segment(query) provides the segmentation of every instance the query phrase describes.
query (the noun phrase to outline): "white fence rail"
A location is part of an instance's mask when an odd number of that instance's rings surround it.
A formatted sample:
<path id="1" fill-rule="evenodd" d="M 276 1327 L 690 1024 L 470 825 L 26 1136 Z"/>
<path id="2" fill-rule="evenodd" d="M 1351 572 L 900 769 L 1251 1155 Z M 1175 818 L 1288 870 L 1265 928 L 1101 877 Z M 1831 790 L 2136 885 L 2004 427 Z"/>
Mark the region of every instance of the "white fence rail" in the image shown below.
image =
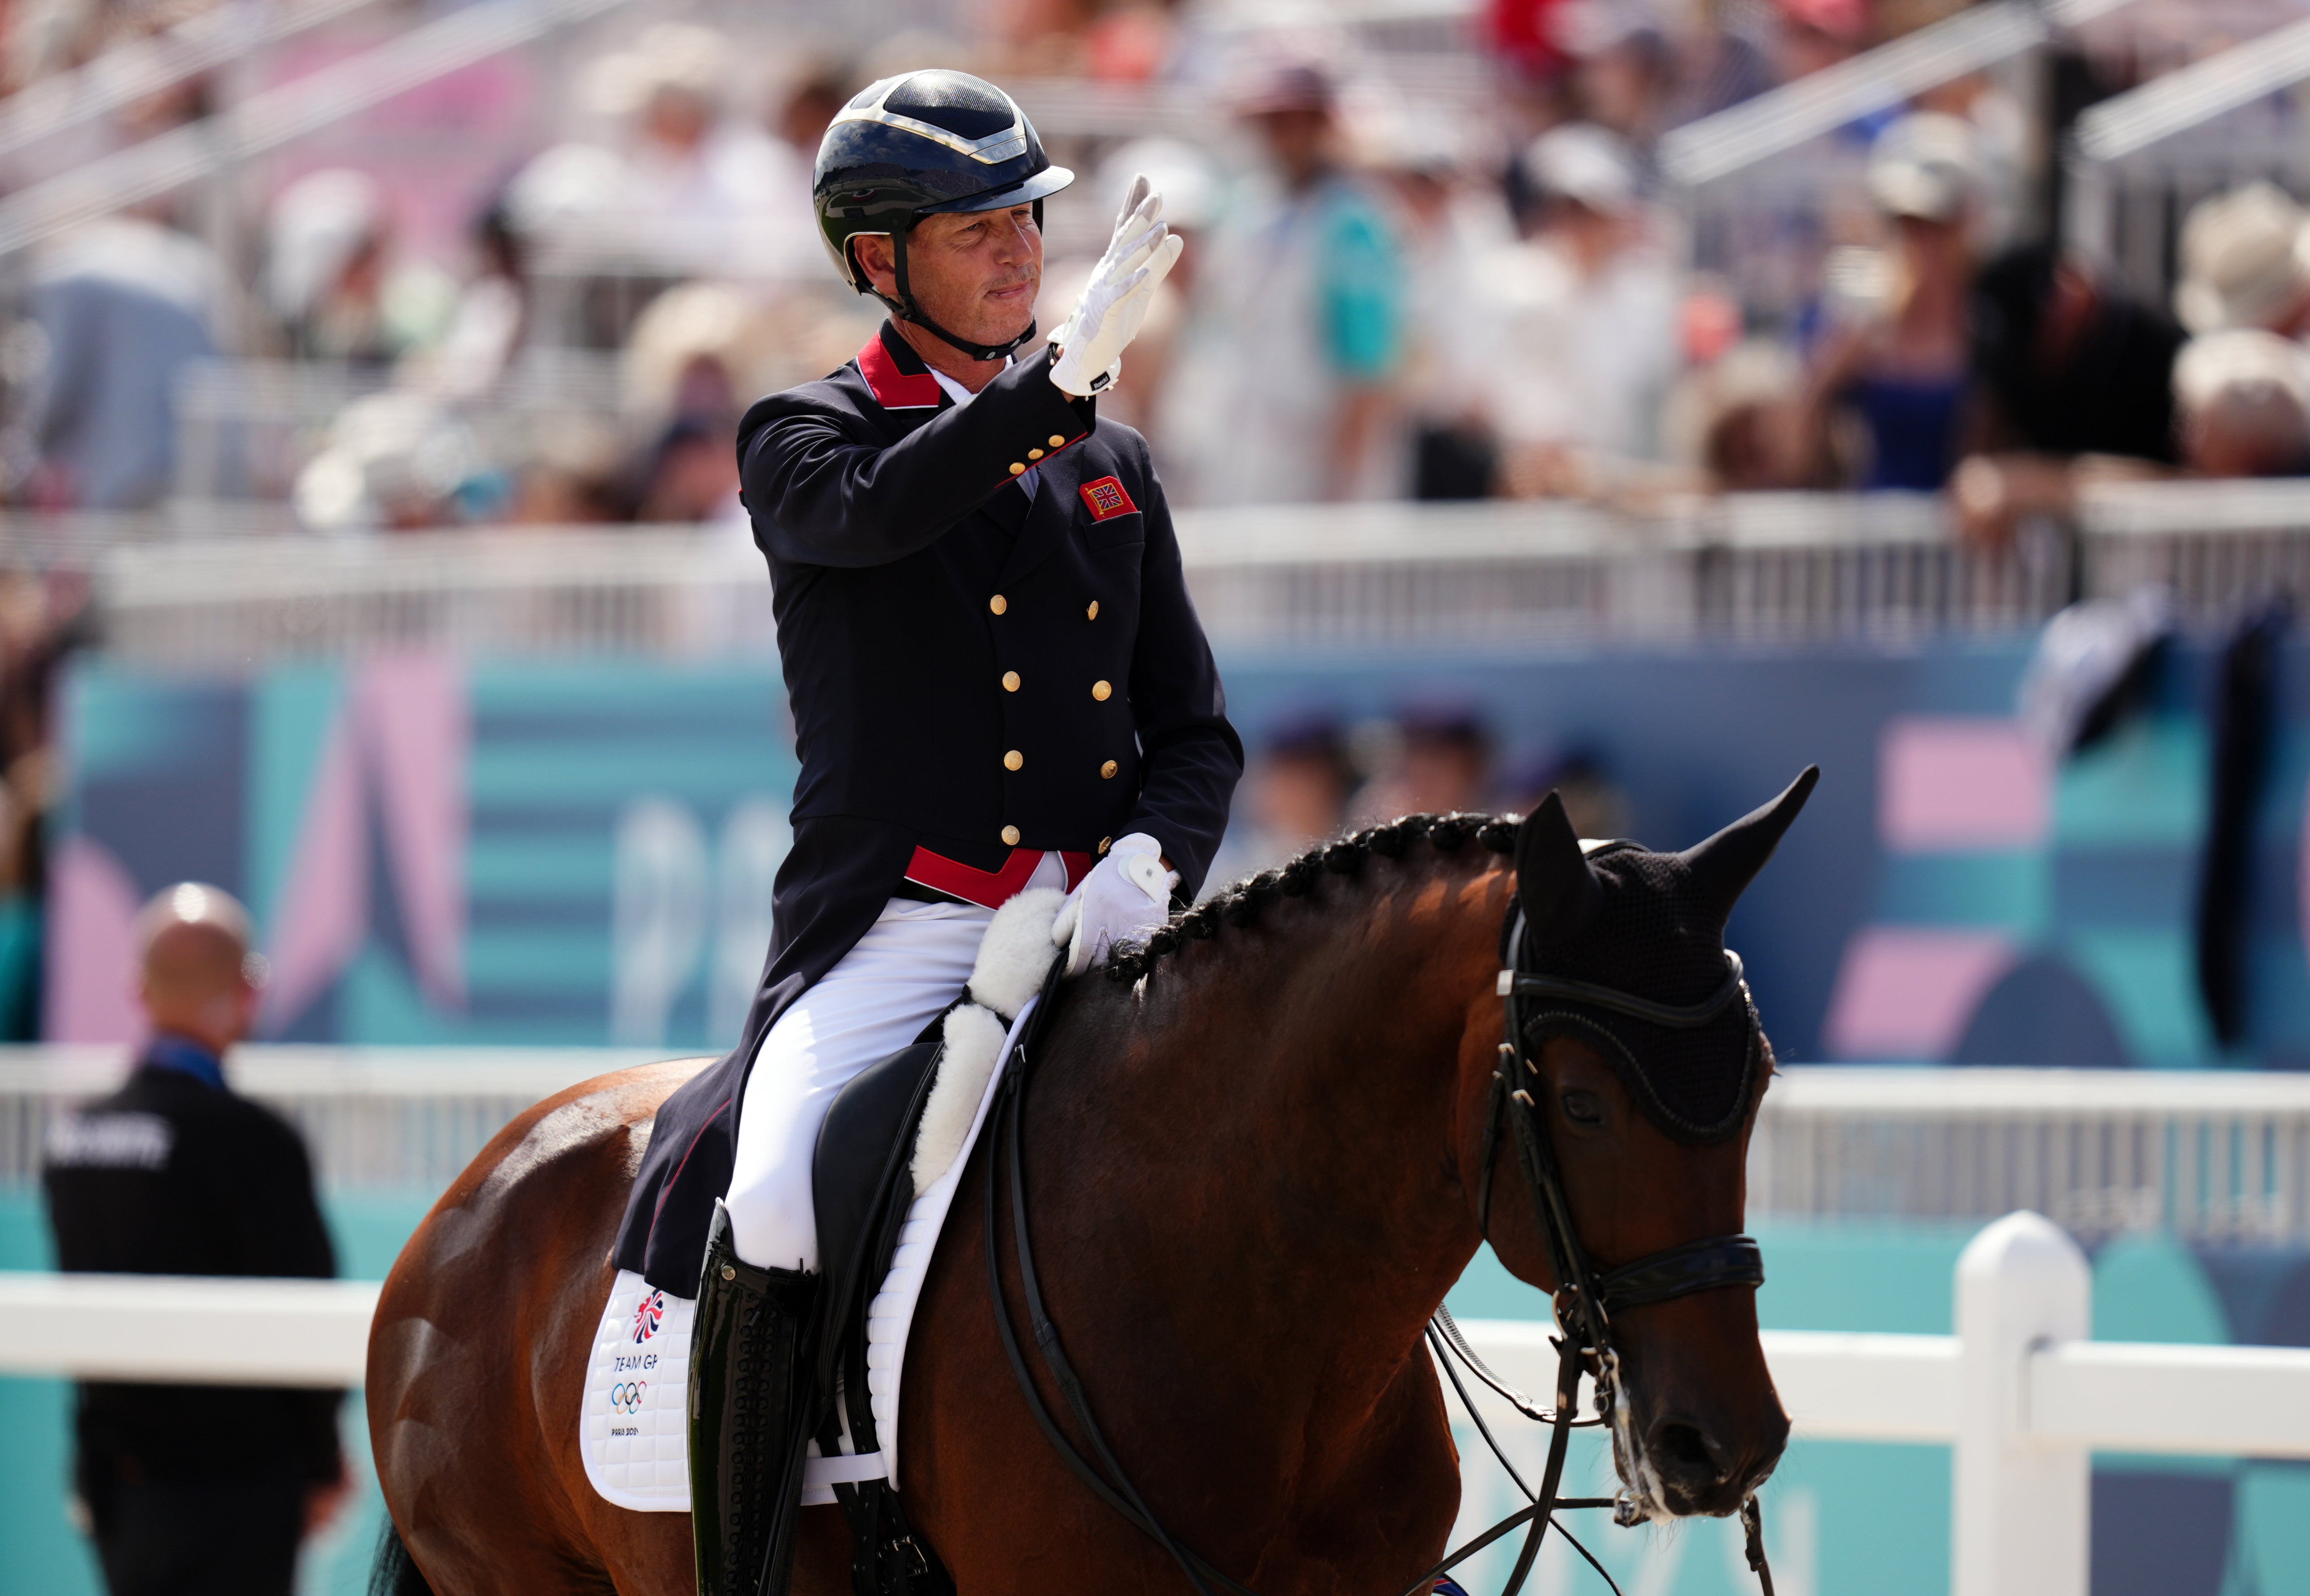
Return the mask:
<path id="1" fill-rule="evenodd" d="M 0 1374 L 58 1375 L 93 1380 L 331 1387 L 356 1385 L 362 1381 L 369 1331 L 381 1287 L 376 1282 L 63 1274 L 0 1271 Z"/>
<path id="2" fill-rule="evenodd" d="M 2310 1076 L 2288 1073 L 1794 1066 L 1783 1069 L 1766 1098 L 1750 1155 L 1750 1210 L 1761 1219 L 1869 1218 L 1984 1220 L 2019 1207 L 2037 1210 L 2087 1237 L 2158 1229 L 2193 1239 L 2310 1243 Z M 531 1104 L 578 1081 L 657 1056 L 647 1049 L 249 1046 L 237 1050 L 232 1068 L 239 1087 L 282 1112 L 305 1134 L 322 1180 L 332 1186 L 440 1190 L 506 1123 Z M 34 1181 L 47 1127 L 61 1110 L 110 1089 L 126 1067 L 118 1047 L 0 1047 L 0 1184 Z"/>
<path id="3" fill-rule="evenodd" d="M 2173 1346 L 2089 1341 L 2090 1271 L 2073 1241 L 2043 1217 L 2023 1211 L 2000 1219 L 1974 1238 L 1958 1264 L 1957 1334 L 1947 1337 L 1766 1331 L 1767 1359 L 1799 1437 L 1950 1444 L 1953 1451 L 1952 1586 L 1955 1596 L 2087 1596 L 2092 1449 L 2310 1459 L 2310 1349 Z M 327 1385 L 359 1383 L 378 1288 L 374 1284 L 0 1274 L 0 1372 L 99 1378 Z M 1513 1384 L 1546 1391 L 1556 1366 L 1544 1323 L 1474 1321 L 1463 1325 L 1481 1356 Z M 1514 1423 L 1514 1411 L 1486 1391 L 1487 1418 Z"/>

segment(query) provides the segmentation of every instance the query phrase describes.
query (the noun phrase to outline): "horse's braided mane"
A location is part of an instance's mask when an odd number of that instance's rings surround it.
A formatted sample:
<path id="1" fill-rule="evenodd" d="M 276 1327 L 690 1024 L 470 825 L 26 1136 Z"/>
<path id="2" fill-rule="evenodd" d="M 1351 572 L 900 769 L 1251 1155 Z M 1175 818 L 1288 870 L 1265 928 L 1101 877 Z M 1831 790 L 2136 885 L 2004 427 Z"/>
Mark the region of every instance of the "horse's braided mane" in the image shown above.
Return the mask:
<path id="1" fill-rule="evenodd" d="M 1104 968 L 1109 979 L 1128 984 L 1149 975 L 1160 958 L 1177 950 L 1191 940 L 1206 940 L 1216 935 L 1222 922 L 1240 928 L 1251 925 L 1264 907 L 1281 898 L 1305 896 L 1324 874 L 1354 875 L 1369 857 L 1398 858 L 1420 840 L 1445 853 L 1455 852 L 1472 838 L 1495 854 L 1513 854 L 1521 823 L 1516 818 L 1455 811 L 1448 814 L 1415 814 L 1387 821 L 1309 850 L 1284 865 L 1247 877 L 1180 914 L 1151 933 L 1144 943 L 1126 946 L 1113 956 Z"/>

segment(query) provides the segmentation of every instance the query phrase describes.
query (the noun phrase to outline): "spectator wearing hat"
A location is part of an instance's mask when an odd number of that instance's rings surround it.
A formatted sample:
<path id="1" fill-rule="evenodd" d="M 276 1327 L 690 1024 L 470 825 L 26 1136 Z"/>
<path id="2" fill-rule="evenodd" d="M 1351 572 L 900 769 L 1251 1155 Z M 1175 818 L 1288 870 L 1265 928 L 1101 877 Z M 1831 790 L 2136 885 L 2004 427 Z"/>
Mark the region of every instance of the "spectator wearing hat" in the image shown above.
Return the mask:
<path id="1" fill-rule="evenodd" d="M 281 191 L 267 212 L 265 299 L 287 350 L 296 357 L 375 366 L 396 354 L 385 314 L 386 273 L 392 231 L 388 196 L 374 178 L 346 167 L 308 172 Z"/>
<path id="2" fill-rule="evenodd" d="M 1266 156 L 1266 168 L 1212 232 L 1205 262 L 1198 269 L 1190 325 L 1162 402 L 1159 429 L 1181 464 L 1166 479 L 1176 496 L 1210 504 L 1339 501 L 1394 496 L 1404 480 L 1403 447 L 1390 400 L 1401 339 L 1402 267 L 1394 232 L 1375 194 L 1340 160 L 1334 82 L 1325 65 L 1289 59 L 1258 68 L 1236 102 Z"/>
<path id="3" fill-rule="evenodd" d="M 2184 469 L 2209 479 L 2310 476 L 2310 353 L 2298 343 L 2257 327 L 2218 329 L 2188 341 L 2172 364 L 2174 438 Z M 2102 454 L 2062 460 L 2035 454 L 1969 458 L 1951 486 L 1961 530 L 1972 540 L 1993 544 L 2004 540 L 2021 519 L 2033 515 L 2065 518 L 2075 516 L 2080 492 L 2089 486 L 2171 473 L 2146 460 Z"/>
<path id="4" fill-rule="evenodd" d="M 2296 340 L 2310 331 L 2310 219 L 2290 196 L 2269 182 L 2257 182 L 2202 201 L 2189 213 L 2180 238 L 2181 279 L 2175 291 L 2175 309 L 2184 328 L 2198 335 L 2227 329 L 2258 328 Z"/>
<path id="5" fill-rule="evenodd" d="M 335 1269 L 305 1148 L 290 1124 L 230 1089 L 222 1058 L 250 1026 L 260 998 L 262 963 L 250 953 L 248 918 L 239 904 L 215 888 L 185 882 L 154 897 L 135 923 L 143 953 L 140 994 L 152 1033 L 119 1090 L 51 1123 L 42 1176 L 60 1269 L 67 1271 L 327 1279 Z M 300 1540 L 334 1517 L 348 1488 L 335 1425 L 343 1392 L 85 1383 L 77 1389 L 75 1481 L 111 1596 L 290 1596 Z"/>
<path id="6" fill-rule="evenodd" d="M 2174 380 L 2179 436 L 2184 464 L 2192 470 L 2213 477 L 2297 476 L 2310 472 L 2310 355 L 2298 343 L 2271 332 L 2251 327 L 2222 329 L 2192 339 L 2175 360 Z"/>
<path id="7" fill-rule="evenodd" d="M 1527 197 L 1520 220 L 1524 238 L 1488 254 L 1478 272 L 1485 331 L 1478 369 L 1485 412 L 1500 442 L 1504 490 L 1517 497 L 1602 491 L 1624 463 L 1656 454 L 1654 418 L 1679 366 L 1677 275 L 1639 200 L 1637 165 L 1625 142 L 1603 128 L 1579 123 L 1553 130 L 1532 143 L 1519 160 Z"/>
<path id="8" fill-rule="evenodd" d="M 725 34 L 694 22 L 665 22 L 646 27 L 628 46 L 595 58 L 579 78 L 578 95 L 595 112 L 620 119 L 626 135 L 618 148 L 572 142 L 550 148 L 527 163 L 508 189 L 512 215 L 522 230 L 577 254 L 639 255 L 657 268 L 674 274 L 727 273 L 740 261 L 757 272 L 799 265 L 817 256 L 814 234 L 794 221 L 797 199 L 808 187 L 804 157 L 750 118 L 729 115 L 730 81 L 740 54 Z M 809 125 L 821 95 L 793 107 L 797 129 Z"/>
<path id="9" fill-rule="evenodd" d="M 1339 719 L 1325 710 L 1289 715 L 1270 726 L 1247 769 L 1241 791 L 1241 820 L 1233 826 L 1207 880 L 1214 890 L 1262 870 L 1276 867 L 1341 833 L 1358 777 Z"/>
<path id="10" fill-rule="evenodd" d="M 1806 423 L 1816 449 L 1828 448 L 1833 416 L 1841 410 L 1856 420 L 1867 456 L 1855 473 L 1863 490 L 1934 490 L 1944 485 L 1957 462 L 1969 382 L 1970 297 L 1976 268 L 1973 233 L 1980 179 L 1973 131 L 1967 123 L 1942 114 L 1920 112 L 1885 131 L 1867 169 L 1871 196 L 1893 233 L 1892 246 L 1867 273 L 1856 269 L 1868 255 L 1848 257 L 1851 282 L 1833 285 L 1832 314 L 1839 317 L 1814 351 Z"/>

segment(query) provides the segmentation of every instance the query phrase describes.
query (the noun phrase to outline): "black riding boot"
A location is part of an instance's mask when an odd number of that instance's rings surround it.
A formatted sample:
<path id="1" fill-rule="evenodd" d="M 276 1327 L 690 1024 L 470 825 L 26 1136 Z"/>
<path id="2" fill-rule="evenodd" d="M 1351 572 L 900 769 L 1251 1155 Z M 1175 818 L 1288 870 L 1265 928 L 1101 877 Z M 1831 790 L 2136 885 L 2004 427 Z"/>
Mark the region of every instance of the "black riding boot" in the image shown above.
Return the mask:
<path id="1" fill-rule="evenodd" d="M 821 1280 L 817 1273 L 756 1268 L 739 1260 L 731 1245 L 729 1215 L 717 1201 L 710 1229 L 695 1318 L 690 1368 L 690 1461 L 693 1537 L 699 1596 L 783 1596 L 789 1583 L 804 1452 L 812 1425 L 810 1378 Z"/>

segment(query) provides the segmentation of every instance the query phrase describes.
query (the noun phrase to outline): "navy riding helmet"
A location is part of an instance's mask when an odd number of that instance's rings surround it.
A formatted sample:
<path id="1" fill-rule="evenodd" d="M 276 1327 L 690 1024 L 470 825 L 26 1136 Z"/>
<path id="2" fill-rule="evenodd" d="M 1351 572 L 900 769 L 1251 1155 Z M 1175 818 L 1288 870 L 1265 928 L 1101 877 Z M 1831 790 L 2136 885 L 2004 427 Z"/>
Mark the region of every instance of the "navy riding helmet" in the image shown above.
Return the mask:
<path id="1" fill-rule="evenodd" d="M 863 91 L 832 120 L 822 141 L 813 174 L 813 200 L 822 238 L 845 281 L 860 293 L 873 293 L 892 309 L 977 360 L 994 360 L 1011 352 L 1035 334 L 1032 322 L 1017 338 L 996 347 L 972 343 L 942 328 L 923 313 L 909 290 L 906 235 L 921 217 L 934 213 L 979 212 L 1032 203 L 1039 226 L 1044 198 L 1072 183 L 1073 172 L 1052 165 L 1025 114 L 1006 92 L 977 77 L 950 70 L 926 70 L 881 80 Z M 897 295 L 875 291 L 851 249 L 853 239 L 873 232 L 893 239 Z"/>

